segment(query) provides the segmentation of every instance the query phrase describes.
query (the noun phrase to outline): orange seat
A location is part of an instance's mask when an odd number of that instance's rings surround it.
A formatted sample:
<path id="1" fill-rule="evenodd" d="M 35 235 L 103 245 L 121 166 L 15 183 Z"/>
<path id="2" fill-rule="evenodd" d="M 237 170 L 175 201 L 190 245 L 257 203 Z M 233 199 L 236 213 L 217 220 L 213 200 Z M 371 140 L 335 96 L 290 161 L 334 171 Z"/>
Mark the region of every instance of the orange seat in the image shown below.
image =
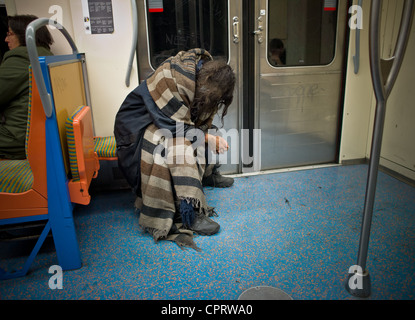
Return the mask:
<path id="1" fill-rule="evenodd" d="M 68 145 L 70 165 L 72 177 L 68 184 L 71 202 L 86 205 L 90 203 L 90 196 L 88 191 L 92 178 L 96 178 L 99 170 L 99 163 L 97 154 L 94 150 L 95 146 L 94 142 L 93 127 L 91 111 L 90 106 L 82 106 L 76 110 L 72 116 L 67 119 L 66 124 L 67 141 Z"/>
<path id="2" fill-rule="evenodd" d="M 0 225 L 19 224 L 25 222 L 46 221 L 44 228 L 22 269 L 14 272 L 8 272 L 0 267 L 0 279 L 8 279 L 26 275 L 36 255 L 51 230 L 59 264 L 63 271 L 80 268 L 82 264 L 73 217 L 74 203 L 89 203 L 90 197 L 85 192 L 89 187 L 92 177 L 96 176 L 99 166 L 96 154 L 93 150 L 92 120 L 89 107 L 80 113 L 73 127 L 76 159 L 79 163 L 80 182 L 68 179 L 67 160 L 68 146 L 61 141 L 66 139 L 65 129 L 61 123 L 85 98 L 87 88 L 84 81 L 84 70 L 81 65 L 85 55 L 79 53 L 70 35 L 61 24 L 58 28 L 68 41 L 73 50 L 73 55 L 67 55 L 39 57 L 36 47 L 36 30 L 50 23 L 48 18 L 40 18 L 30 23 L 26 30 L 26 43 L 32 67 L 29 68 L 29 78 L 30 98 L 26 149 L 27 161 L 15 163 L 7 160 L 0 164 Z M 63 82 L 64 86 L 56 85 Z"/>
<path id="3" fill-rule="evenodd" d="M 0 192 L 0 225 L 6 225 L 37 221 L 46 221 L 44 228 L 24 265 L 20 270 L 9 272 L 0 267 L 0 279 L 7 279 L 19 277 L 26 275 L 33 261 L 50 231 L 52 232 L 59 264 L 63 270 L 68 270 L 80 268 L 82 264 L 70 207 L 51 194 L 50 187 L 48 190 L 48 179 L 57 173 L 47 165 L 47 139 L 46 135 L 47 129 L 46 125 L 47 121 L 37 86 L 30 69 L 29 74 L 30 102 L 29 106 L 27 140 L 26 146 L 27 160 L 30 165 L 33 182 L 30 189 L 23 192 Z"/>
<path id="4" fill-rule="evenodd" d="M 98 158 L 99 160 L 110 161 L 117 161 L 118 159 L 116 149 L 116 144 L 115 137 L 113 136 L 108 136 L 106 137 L 96 137 L 94 138 L 95 150 L 96 154 L 97 152 Z"/>
<path id="5" fill-rule="evenodd" d="M 93 135 L 91 111 L 89 107 L 82 108 L 73 118 L 73 129 L 76 160 L 75 162 L 79 170 L 79 178 L 68 179 L 64 164 L 62 147 L 67 149 L 67 145 L 61 147 L 57 118 L 54 112 L 50 118 L 46 117 L 36 82 L 30 70 L 30 78 L 31 92 L 28 119 L 28 132 L 26 148 L 27 158 L 33 178 L 33 182 L 28 184 L 31 188 L 22 192 L 0 192 L 0 225 L 7 225 L 35 221 L 46 221 L 46 224 L 34 247 L 22 269 L 14 272 L 8 272 L 0 268 L 0 279 L 9 279 L 26 275 L 36 255 L 50 231 L 52 232 L 59 265 L 65 270 L 79 269 L 82 265 L 72 212 L 74 203 L 87 204 L 91 201 L 88 191 L 92 178 L 96 177 L 99 167 L 98 155 L 94 152 L 94 139 Z M 3 190 L 15 190 L 15 188 L 3 188 Z M 24 177 L 28 176 L 26 171 Z"/>
<path id="6" fill-rule="evenodd" d="M 31 95 L 28 119 L 28 135 L 26 147 L 27 158 L 29 162 L 33 177 L 33 183 L 30 190 L 20 193 L 14 193 L 0 192 L 0 219 L 8 219 L 44 215 L 48 214 L 47 183 L 46 155 L 45 134 L 45 121 L 46 119 L 35 81 L 30 75 L 31 87 Z"/>

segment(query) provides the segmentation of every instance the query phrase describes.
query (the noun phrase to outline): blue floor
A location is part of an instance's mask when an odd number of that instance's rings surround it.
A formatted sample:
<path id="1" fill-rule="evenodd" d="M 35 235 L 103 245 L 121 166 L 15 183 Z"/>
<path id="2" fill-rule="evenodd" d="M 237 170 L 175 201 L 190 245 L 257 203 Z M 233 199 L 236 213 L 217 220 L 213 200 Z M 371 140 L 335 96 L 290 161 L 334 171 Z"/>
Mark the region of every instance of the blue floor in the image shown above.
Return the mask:
<path id="1" fill-rule="evenodd" d="M 214 218 L 221 226 L 220 233 L 211 237 L 198 237 L 194 240 L 203 251 L 182 250 L 174 244 L 166 241 L 155 243 L 149 235 L 141 231 L 138 225 L 138 215 L 133 208 L 134 198 L 130 191 L 96 194 L 88 207 L 77 207 L 74 214 L 83 264 L 81 269 L 63 272 L 63 290 L 51 290 L 48 285 L 49 277 L 48 268 L 58 263 L 53 248 L 43 249 L 36 259 L 27 277 L 12 280 L 0 281 L 0 300 L 15 299 L 128 299 L 235 300 L 245 290 L 255 286 L 274 286 L 284 291 L 296 300 L 353 300 L 344 287 L 349 268 L 356 263 L 367 174 L 367 165 L 323 168 L 322 169 L 237 178 L 233 187 L 228 189 L 205 189 L 208 203 L 216 208 L 220 217 Z M 380 172 L 367 267 L 372 278 L 372 300 L 413 300 L 415 296 L 415 188 Z M 12 267 L 23 261 L 20 257 L 6 258 L 3 254 L 0 266 Z"/>

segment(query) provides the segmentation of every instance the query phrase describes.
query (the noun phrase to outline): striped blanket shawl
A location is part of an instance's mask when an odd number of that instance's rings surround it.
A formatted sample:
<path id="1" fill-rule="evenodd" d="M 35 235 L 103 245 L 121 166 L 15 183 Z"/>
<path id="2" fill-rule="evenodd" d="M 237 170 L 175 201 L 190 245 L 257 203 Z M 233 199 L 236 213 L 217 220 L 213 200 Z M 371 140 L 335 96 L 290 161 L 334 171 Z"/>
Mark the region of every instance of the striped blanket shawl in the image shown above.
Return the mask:
<path id="1" fill-rule="evenodd" d="M 201 48 L 179 53 L 179 54 L 166 60 L 146 81 L 149 92 L 158 108 L 157 112 L 159 116 L 173 120 L 184 128 L 180 135 L 179 129 L 174 136 L 163 135 L 162 128 L 153 123 L 146 128 L 142 141 L 140 175 L 141 173 L 141 194 L 137 198 L 135 205 L 140 211 L 139 224 L 151 234 L 156 241 L 164 239 L 176 242 L 180 247 L 189 247 L 199 250 L 192 239 L 193 232 L 183 227 L 184 219 L 189 215 L 198 214 L 213 215 L 213 209 L 207 206 L 201 182 L 205 171 L 205 165 L 184 156 L 184 150 L 192 150 L 192 142 L 184 138 L 186 131 L 195 127 L 191 119 L 190 105 L 194 97 L 197 65 L 201 59 L 206 60 L 212 59 L 209 53 Z M 194 210 L 187 212 L 190 205 Z M 165 150 L 160 153 L 156 150 Z M 163 122 L 158 120 L 158 124 Z"/>

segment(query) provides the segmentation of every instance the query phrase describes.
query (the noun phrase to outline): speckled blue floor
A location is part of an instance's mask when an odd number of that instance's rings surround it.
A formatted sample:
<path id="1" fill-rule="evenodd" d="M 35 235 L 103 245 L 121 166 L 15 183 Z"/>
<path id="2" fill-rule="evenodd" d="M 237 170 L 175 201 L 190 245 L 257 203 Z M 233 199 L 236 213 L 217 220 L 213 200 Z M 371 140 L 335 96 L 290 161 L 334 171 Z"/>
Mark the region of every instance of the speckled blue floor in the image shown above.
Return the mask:
<path id="1" fill-rule="evenodd" d="M 128 191 L 96 194 L 88 207 L 77 207 L 74 214 L 83 264 L 81 269 L 63 272 L 63 290 L 51 290 L 48 286 L 48 267 L 58 263 L 53 248 L 44 250 L 37 256 L 29 274 L 24 278 L 0 281 L 0 299 L 150 299 L 235 300 L 246 289 L 256 286 L 271 286 L 279 288 L 297 300 L 336 300 L 353 299 L 344 288 L 349 267 L 356 263 L 367 174 L 367 165 L 360 165 L 238 178 L 230 189 L 205 189 L 209 204 L 215 207 L 220 216 L 214 219 L 222 226 L 219 234 L 211 237 L 198 237 L 194 240 L 203 251 L 183 250 L 171 242 L 155 243 L 149 235 L 141 231 L 138 225 L 138 216 L 133 209 L 134 196 Z M 380 172 L 368 261 L 368 267 L 372 281 L 372 300 L 413 300 L 415 296 L 415 189 L 385 174 Z M 2 258 L 1 265 L 13 265 L 22 262 L 20 258 Z"/>

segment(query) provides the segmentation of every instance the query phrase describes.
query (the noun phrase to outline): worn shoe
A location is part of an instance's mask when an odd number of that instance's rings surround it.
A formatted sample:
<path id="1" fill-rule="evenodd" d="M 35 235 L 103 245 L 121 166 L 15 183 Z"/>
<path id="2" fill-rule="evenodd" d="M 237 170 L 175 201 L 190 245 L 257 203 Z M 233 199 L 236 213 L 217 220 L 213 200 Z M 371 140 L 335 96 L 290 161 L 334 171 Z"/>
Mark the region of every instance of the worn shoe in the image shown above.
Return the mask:
<path id="1" fill-rule="evenodd" d="M 213 235 L 217 233 L 220 229 L 220 225 L 208 217 L 203 214 L 197 214 L 195 221 L 189 229 L 200 235 L 207 236 Z"/>
<path id="2" fill-rule="evenodd" d="M 227 188 L 232 186 L 234 183 L 234 179 L 229 177 L 225 177 L 221 175 L 219 171 L 213 171 L 213 173 L 209 176 L 205 178 L 203 178 L 202 183 L 203 187 L 204 187 Z"/>

